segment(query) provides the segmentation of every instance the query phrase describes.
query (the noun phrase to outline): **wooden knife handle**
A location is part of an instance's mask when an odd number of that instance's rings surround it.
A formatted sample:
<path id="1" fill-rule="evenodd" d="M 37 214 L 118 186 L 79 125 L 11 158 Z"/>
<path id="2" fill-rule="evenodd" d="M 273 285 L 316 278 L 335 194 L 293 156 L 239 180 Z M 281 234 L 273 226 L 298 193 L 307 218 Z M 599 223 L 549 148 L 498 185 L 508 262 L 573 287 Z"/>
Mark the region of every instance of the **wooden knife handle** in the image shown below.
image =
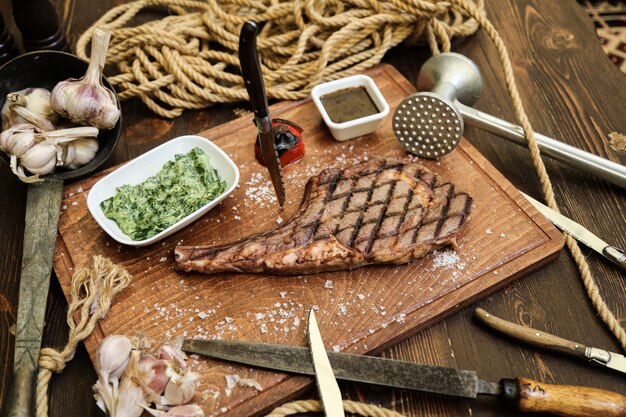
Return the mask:
<path id="1" fill-rule="evenodd" d="M 504 395 L 507 400 L 515 401 L 518 409 L 524 412 L 545 412 L 568 417 L 626 417 L 626 397 L 616 393 L 600 389 L 580 386 L 558 385 L 549 384 L 525 378 L 517 378 L 513 380 L 502 380 Z"/>
<path id="2" fill-rule="evenodd" d="M 479 321 L 491 328 L 515 339 L 527 343 L 536 347 L 542 348 L 559 353 L 564 353 L 586 360 L 585 352 L 586 346 L 582 344 L 574 342 L 528 327 L 506 321 L 495 316 L 480 308 L 476 308 L 474 312 L 474 317 Z"/>

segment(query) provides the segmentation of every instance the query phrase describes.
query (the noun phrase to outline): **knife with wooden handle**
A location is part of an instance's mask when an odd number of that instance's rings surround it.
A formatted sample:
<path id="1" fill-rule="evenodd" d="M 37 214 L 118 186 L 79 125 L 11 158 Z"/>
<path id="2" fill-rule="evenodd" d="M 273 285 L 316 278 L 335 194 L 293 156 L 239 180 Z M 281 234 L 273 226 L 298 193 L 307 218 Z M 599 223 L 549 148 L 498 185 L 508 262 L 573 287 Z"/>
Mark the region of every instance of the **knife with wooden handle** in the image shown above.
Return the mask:
<path id="1" fill-rule="evenodd" d="M 476 398 L 479 394 L 499 397 L 512 407 L 525 412 L 546 412 L 564 416 L 577 417 L 626 417 L 626 397 L 617 393 L 591 387 L 548 384 L 526 378 L 503 379 L 496 383 L 479 379 L 474 371 L 457 369 L 368 356 L 334 352 L 327 352 L 336 379 L 353 381 L 467 398 Z M 183 350 L 189 352 L 273 370 L 310 375 L 316 375 L 310 352 L 306 347 L 220 340 L 187 339 L 183 344 Z"/>
<path id="2" fill-rule="evenodd" d="M 595 364 L 626 373 L 626 359 L 623 355 L 601 349 L 588 346 L 561 338 L 557 336 L 528 327 L 506 321 L 495 316 L 480 308 L 476 308 L 474 312 L 474 317 L 479 321 L 489 327 L 512 338 L 526 343 L 536 347 L 541 348 L 558 353 L 564 353 Z"/>

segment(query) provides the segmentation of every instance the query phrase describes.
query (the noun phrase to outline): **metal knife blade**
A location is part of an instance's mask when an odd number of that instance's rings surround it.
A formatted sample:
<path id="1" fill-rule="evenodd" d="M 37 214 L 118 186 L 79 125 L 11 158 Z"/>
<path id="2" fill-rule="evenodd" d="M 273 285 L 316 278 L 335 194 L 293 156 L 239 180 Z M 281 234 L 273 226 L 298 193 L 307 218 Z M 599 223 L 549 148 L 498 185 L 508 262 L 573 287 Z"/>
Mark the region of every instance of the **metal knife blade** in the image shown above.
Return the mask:
<path id="1" fill-rule="evenodd" d="M 271 119 L 269 113 L 268 103 L 258 56 L 256 41 L 258 27 L 255 21 L 246 21 L 242 27 L 239 42 L 239 59 L 244 82 L 255 116 L 255 123 L 259 132 L 260 145 L 263 161 L 269 172 L 280 206 L 283 207 L 286 196 L 281 164 L 277 153 Z"/>
<path id="2" fill-rule="evenodd" d="M 317 386 L 324 412 L 327 417 L 344 417 L 344 412 L 342 398 L 340 390 L 334 375 L 333 370 L 326 352 L 313 309 L 310 309 L 307 332 L 312 361 L 315 371 Z"/>
<path id="3" fill-rule="evenodd" d="M 328 352 L 328 357 L 336 378 L 338 379 L 441 394 L 467 398 L 476 398 L 477 394 L 501 395 L 500 384 L 479 380 L 475 371 L 465 370 L 393 360 L 370 356 L 333 352 Z M 188 339 L 183 342 L 183 350 L 211 357 L 279 371 L 310 375 L 315 375 L 310 352 L 304 347 L 233 341 Z"/>
<path id="4" fill-rule="evenodd" d="M 474 312 L 474 317 L 479 321 L 492 329 L 519 341 L 527 343 L 533 346 L 541 348 L 558 353 L 563 353 L 602 366 L 626 373 L 626 358 L 620 354 L 589 346 L 562 338 L 540 330 L 507 321 L 497 317 L 481 308 L 476 308 Z"/>
<path id="5" fill-rule="evenodd" d="M 531 197 L 521 192 L 520 193 L 551 222 L 561 230 L 569 234 L 577 240 L 605 257 L 617 265 L 624 270 L 626 270 L 626 256 L 623 250 L 614 246 L 610 245 L 581 225 L 555 211 Z"/>

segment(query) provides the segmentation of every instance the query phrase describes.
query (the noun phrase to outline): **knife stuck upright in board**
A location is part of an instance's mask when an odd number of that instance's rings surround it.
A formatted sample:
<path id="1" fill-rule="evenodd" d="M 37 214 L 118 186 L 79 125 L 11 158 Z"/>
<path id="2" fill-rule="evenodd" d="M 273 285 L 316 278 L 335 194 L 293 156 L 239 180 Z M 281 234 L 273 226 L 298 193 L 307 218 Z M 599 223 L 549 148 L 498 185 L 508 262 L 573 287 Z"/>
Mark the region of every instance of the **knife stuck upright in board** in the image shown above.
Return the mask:
<path id="1" fill-rule="evenodd" d="M 548 384 L 526 378 L 502 379 L 499 384 L 479 379 L 475 371 L 434 366 L 368 356 L 333 352 L 327 352 L 336 379 L 346 380 L 467 398 L 475 398 L 479 395 L 489 395 L 499 397 L 512 407 L 525 412 L 544 412 L 573 417 L 626 417 L 626 397 L 614 392 L 589 387 Z M 315 376 L 310 350 L 304 347 L 218 340 L 186 339 L 183 344 L 183 350 L 211 357 L 274 370 Z"/>
<path id="2" fill-rule="evenodd" d="M 241 29 L 239 43 L 239 57 L 242 74 L 254 113 L 254 120 L 258 130 L 261 152 L 264 164 L 267 168 L 278 199 L 279 205 L 283 208 L 286 197 L 284 182 L 280 160 L 276 148 L 275 140 L 262 73 L 259 60 L 256 42 L 258 27 L 257 23 L 253 21 L 246 21 Z"/>

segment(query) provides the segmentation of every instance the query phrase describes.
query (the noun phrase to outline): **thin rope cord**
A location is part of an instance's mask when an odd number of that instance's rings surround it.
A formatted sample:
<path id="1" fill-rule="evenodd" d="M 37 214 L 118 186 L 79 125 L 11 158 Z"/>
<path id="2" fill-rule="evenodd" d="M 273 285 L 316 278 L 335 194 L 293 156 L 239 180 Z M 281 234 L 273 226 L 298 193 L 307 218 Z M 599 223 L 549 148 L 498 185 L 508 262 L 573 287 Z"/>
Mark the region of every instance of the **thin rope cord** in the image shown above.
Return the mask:
<path id="1" fill-rule="evenodd" d="M 98 321 L 106 315 L 116 294 L 125 288 L 131 282 L 131 276 L 122 268 L 114 264 L 109 260 L 100 256 L 93 256 L 93 267 L 89 269 L 83 268 L 77 270 L 72 277 L 70 292 L 70 303 L 67 314 L 67 321 L 70 330 L 66 346 L 60 351 L 50 348 L 41 349 L 38 378 L 36 390 L 36 417 L 48 417 L 48 387 L 52 372 L 59 373 L 65 368 L 66 363 L 73 358 L 77 345 L 92 333 Z M 75 319 L 74 315 L 78 313 L 78 323 Z"/>

